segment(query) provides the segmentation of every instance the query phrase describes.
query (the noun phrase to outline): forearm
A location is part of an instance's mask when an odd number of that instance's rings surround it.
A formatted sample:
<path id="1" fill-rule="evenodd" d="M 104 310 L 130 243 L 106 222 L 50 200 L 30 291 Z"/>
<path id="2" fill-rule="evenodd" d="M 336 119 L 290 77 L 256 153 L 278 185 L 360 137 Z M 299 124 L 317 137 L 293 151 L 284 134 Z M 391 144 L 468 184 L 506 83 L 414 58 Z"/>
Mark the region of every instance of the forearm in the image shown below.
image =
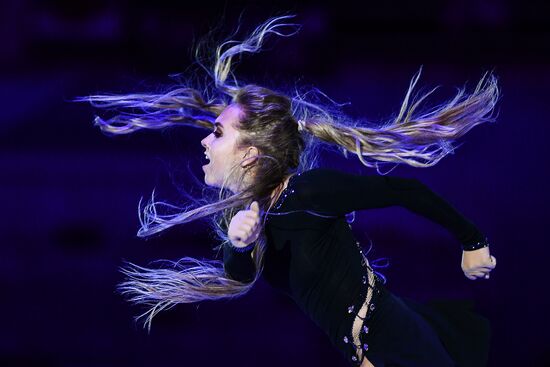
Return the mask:
<path id="1" fill-rule="evenodd" d="M 472 245 L 485 240 L 485 235 L 469 220 L 465 217 L 448 202 L 419 181 L 417 180 L 410 180 L 411 190 L 401 191 L 403 204 L 408 209 L 429 219 L 441 225 L 454 235 L 460 243 L 464 246 Z"/>
<path id="2" fill-rule="evenodd" d="M 252 250 L 241 252 L 237 251 L 234 247 L 227 243 L 223 247 L 223 257 L 224 269 L 228 277 L 232 279 L 246 283 L 250 282 L 254 279 L 256 271 L 254 262 L 252 258 Z"/>

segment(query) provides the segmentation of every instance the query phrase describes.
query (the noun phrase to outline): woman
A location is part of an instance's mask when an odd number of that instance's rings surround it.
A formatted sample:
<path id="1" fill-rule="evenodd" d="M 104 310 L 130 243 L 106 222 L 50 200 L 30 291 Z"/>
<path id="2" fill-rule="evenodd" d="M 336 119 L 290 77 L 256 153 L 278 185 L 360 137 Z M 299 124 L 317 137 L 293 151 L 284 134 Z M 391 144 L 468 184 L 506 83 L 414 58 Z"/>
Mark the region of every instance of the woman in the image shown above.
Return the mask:
<path id="1" fill-rule="evenodd" d="M 310 92 L 291 96 L 255 85 L 239 85 L 231 70 L 232 58 L 244 52 L 258 52 L 267 35 L 290 36 L 282 31 L 291 24 L 280 23 L 291 15 L 269 19 L 242 42 L 228 41 L 217 48 L 213 69 L 201 64 L 213 79 L 214 88 L 206 93 L 217 96 L 206 101 L 199 90 L 186 86 L 163 94 L 97 95 L 86 98 L 99 107 L 119 110 L 109 119 L 95 118 L 102 130 L 114 134 L 125 134 L 141 129 L 157 129 L 175 125 L 188 125 L 211 128 L 212 132 L 201 141 L 208 163 L 202 167 L 206 186 L 220 190 L 218 199 L 192 198 L 196 205 L 184 208 L 153 200 L 145 207 L 138 236 L 146 236 L 212 214 L 215 231 L 223 242 L 215 249 L 223 249 L 223 260 L 199 260 L 186 257 L 166 268 L 150 269 L 130 264 L 123 271 L 129 278 L 119 287 L 132 301 L 150 306 L 144 314 L 148 328 L 156 314 L 177 304 L 236 297 L 246 294 L 262 274 L 269 283 L 291 297 L 298 305 L 326 334 L 353 366 L 481 366 L 486 362 L 488 344 L 488 326 L 485 320 L 470 311 L 467 306 L 456 303 L 423 305 L 397 297 L 384 287 L 381 274 L 376 273 L 353 236 L 347 217 L 356 210 L 401 205 L 442 225 L 454 234 L 463 247 L 462 269 L 468 279 L 488 278 L 496 263 L 483 234 L 449 204 L 418 181 L 378 175 L 360 176 L 316 167 L 318 143 L 355 153 L 363 165 L 376 168 L 383 163 L 403 163 L 418 167 L 432 166 L 452 150 L 451 143 L 475 126 L 488 121 L 499 96 L 495 76 L 485 76 L 470 95 L 460 91 L 454 99 L 420 116 L 414 114 L 419 104 L 430 92 L 409 106 L 409 98 L 420 73 L 412 81 L 398 116 L 390 123 L 374 127 L 352 121 L 339 111 L 306 98 Z M 176 211 L 171 214 L 159 214 L 159 207 Z"/>

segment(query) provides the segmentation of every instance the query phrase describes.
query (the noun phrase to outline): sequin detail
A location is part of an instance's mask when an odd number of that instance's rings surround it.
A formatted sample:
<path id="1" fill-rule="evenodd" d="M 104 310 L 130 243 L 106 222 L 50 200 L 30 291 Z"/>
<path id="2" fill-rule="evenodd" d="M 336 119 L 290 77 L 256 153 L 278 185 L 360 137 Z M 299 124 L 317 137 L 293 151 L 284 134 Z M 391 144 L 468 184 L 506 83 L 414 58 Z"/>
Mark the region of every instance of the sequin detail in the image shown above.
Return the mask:
<path id="1" fill-rule="evenodd" d="M 292 179 L 296 176 L 300 176 L 301 174 L 302 173 L 298 173 L 290 177 L 288 184 L 287 182 L 287 187 L 283 190 L 275 205 L 275 209 L 277 209 L 277 210 L 281 207 L 285 200 L 289 195 L 294 193 L 295 191 L 291 186 Z"/>
<path id="2" fill-rule="evenodd" d="M 360 243 L 356 242 L 359 254 L 362 258 L 361 264 L 364 270 L 364 274 L 361 279 L 362 286 L 359 299 L 362 299 L 362 304 L 356 312 L 356 305 L 348 305 L 347 312 L 348 317 L 352 317 L 352 329 L 349 335 L 345 335 L 343 338 L 344 343 L 348 345 L 353 351 L 351 358 L 352 365 L 360 366 L 365 357 L 365 352 L 369 351 L 369 345 L 367 339 L 370 330 L 368 324 L 374 312 L 381 293 L 379 287 L 382 282 L 375 272 L 370 266 L 367 259 L 362 250 Z M 358 336 L 359 344 L 355 344 L 353 328 L 356 318 L 360 319 L 362 323 Z M 365 317 L 359 316 L 360 309 L 364 306 L 369 294 L 369 288 L 372 292 L 370 301 L 367 307 L 367 311 Z M 371 277 L 374 280 L 370 281 Z M 360 357 L 359 352 L 362 352 Z"/>

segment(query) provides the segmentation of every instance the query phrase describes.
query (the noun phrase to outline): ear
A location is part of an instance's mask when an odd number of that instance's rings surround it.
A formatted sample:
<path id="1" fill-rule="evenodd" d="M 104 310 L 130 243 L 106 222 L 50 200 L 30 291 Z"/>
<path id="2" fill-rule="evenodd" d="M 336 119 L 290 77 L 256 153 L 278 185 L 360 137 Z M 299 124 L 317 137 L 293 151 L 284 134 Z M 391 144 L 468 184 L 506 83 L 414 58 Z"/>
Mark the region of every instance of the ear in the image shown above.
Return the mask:
<path id="1" fill-rule="evenodd" d="M 257 159 L 258 158 L 254 158 L 259 155 L 259 151 L 256 147 L 252 146 L 247 148 L 244 155 L 242 159 L 241 166 L 243 168 L 249 165 L 254 163 Z"/>

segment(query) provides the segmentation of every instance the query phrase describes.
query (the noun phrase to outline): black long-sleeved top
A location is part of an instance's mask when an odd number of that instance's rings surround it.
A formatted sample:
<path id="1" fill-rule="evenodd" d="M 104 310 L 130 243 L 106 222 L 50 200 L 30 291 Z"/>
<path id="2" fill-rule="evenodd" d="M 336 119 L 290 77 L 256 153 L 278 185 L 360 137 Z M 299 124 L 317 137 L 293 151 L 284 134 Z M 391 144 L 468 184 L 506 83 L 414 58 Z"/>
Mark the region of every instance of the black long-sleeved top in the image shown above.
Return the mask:
<path id="1" fill-rule="evenodd" d="M 361 263 L 362 257 L 357 250 L 357 243 L 344 215 L 356 210 L 398 206 L 404 207 L 445 227 L 463 244 L 472 244 L 484 239 L 483 234 L 446 201 L 417 180 L 384 176 L 360 176 L 330 169 L 316 168 L 291 177 L 286 188 L 270 213 L 266 222 L 265 231 L 268 243 L 263 274 L 265 280 L 274 287 L 289 295 L 316 324 L 322 328 L 336 346 L 343 349 L 341 339 L 351 330 L 351 320 L 346 317 L 348 305 L 360 305 L 361 280 L 365 270 Z M 235 280 L 252 281 L 255 270 L 250 251 L 239 253 L 229 246 L 224 246 L 224 266 L 227 274 Z"/>

